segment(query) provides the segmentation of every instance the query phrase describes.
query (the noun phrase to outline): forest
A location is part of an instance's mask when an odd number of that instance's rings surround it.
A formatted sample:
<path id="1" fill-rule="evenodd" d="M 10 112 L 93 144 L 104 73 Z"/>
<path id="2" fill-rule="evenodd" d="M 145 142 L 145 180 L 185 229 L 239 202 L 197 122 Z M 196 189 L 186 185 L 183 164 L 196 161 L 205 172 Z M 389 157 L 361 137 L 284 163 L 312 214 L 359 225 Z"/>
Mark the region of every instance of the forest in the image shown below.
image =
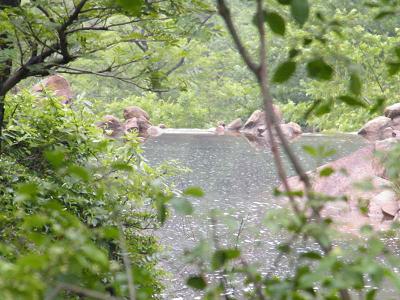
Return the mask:
<path id="1" fill-rule="evenodd" d="M 344 300 L 400 299 L 400 238 L 398 218 L 400 214 L 400 83 L 400 0 L 21 0 L 0 0 L 0 299 L 77 299 L 171 299 Z"/>

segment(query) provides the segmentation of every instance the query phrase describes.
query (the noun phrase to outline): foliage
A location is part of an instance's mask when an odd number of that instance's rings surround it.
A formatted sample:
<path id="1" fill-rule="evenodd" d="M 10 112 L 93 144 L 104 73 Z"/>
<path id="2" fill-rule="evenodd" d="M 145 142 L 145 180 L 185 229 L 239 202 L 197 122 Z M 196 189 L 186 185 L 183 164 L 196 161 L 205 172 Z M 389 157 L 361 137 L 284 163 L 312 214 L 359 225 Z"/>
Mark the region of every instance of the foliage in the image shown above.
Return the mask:
<path id="1" fill-rule="evenodd" d="M 86 290 L 121 296 L 127 295 L 129 286 L 126 263 L 123 258 L 125 252 L 132 266 L 132 274 L 138 300 L 157 296 L 161 288 L 155 255 L 160 248 L 151 232 L 160 225 L 159 220 L 165 219 L 166 209 L 161 212 L 156 207 L 164 207 L 173 194 L 161 181 L 161 173 L 168 173 L 170 168 L 152 169 L 141 158 L 139 144 L 135 136 L 128 137 L 124 142 L 103 138 L 101 132 L 93 125 L 96 118 L 89 108 L 78 103 L 72 109 L 60 104 L 58 99 L 47 97 L 39 99 L 27 93 L 8 99 L 9 106 L 8 124 L 4 132 L 4 146 L 0 161 L 0 198 L 2 210 L 0 214 L 1 229 L 0 294 L 1 299 L 39 299 L 61 297 L 65 299 L 75 299 L 75 293 L 84 295 Z M 126 250 L 121 243 L 121 239 L 126 245 Z"/>

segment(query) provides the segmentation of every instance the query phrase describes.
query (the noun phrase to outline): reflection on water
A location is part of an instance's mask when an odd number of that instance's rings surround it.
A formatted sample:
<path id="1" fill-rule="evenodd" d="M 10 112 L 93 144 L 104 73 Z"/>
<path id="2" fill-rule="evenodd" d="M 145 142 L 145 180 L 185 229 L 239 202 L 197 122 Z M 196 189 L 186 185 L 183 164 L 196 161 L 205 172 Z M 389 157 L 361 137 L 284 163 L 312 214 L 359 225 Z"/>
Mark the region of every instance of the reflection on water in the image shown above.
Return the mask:
<path id="1" fill-rule="evenodd" d="M 182 165 L 190 168 L 193 171 L 173 179 L 179 189 L 194 185 L 202 187 L 206 193 L 205 198 L 193 200 L 196 213 L 193 217 L 172 216 L 159 233 L 161 242 L 165 247 L 165 256 L 162 260 L 163 267 L 172 274 L 170 280 L 166 285 L 168 289 L 165 299 L 200 299 L 193 291 L 185 288 L 184 279 L 192 270 L 185 268 L 182 259 L 184 249 L 190 248 L 201 239 L 210 237 L 212 230 L 216 230 L 221 239 L 221 245 L 234 246 L 238 242 L 248 260 L 259 264 L 261 268 L 266 270 L 272 265 L 276 255 L 276 246 L 286 238 L 270 231 L 265 226 L 261 226 L 266 213 L 272 209 L 280 207 L 282 203 L 272 197 L 271 192 L 279 183 L 275 171 L 272 156 L 268 149 L 260 150 L 254 149 L 243 137 L 221 136 L 202 134 L 179 133 L 181 134 L 165 134 L 156 138 L 148 140 L 144 145 L 146 158 L 153 166 L 168 160 L 178 160 Z M 341 135 L 327 136 L 305 135 L 293 143 L 293 149 L 307 169 L 312 169 L 316 167 L 316 162 L 303 152 L 302 146 L 306 144 L 316 146 L 324 145 L 327 147 L 336 149 L 336 154 L 318 164 L 341 157 L 358 149 L 363 145 L 363 141 L 355 135 Z M 210 214 L 212 209 L 217 209 L 219 214 L 217 228 L 212 229 Z M 282 274 L 288 270 L 281 266 L 275 272 Z M 243 221 L 243 230 L 238 237 L 238 228 Z M 293 176 L 293 172 L 288 168 L 288 174 Z"/>

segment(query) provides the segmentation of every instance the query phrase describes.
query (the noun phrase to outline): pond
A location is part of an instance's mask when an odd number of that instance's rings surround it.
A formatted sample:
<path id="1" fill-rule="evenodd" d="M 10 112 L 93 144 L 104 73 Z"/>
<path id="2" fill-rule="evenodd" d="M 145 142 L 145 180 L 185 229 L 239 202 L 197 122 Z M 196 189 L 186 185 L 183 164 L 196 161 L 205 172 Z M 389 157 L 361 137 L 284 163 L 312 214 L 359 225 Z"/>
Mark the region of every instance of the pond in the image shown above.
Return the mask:
<path id="1" fill-rule="evenodd" d="M 276 248 L 286 237 L 270 230 L 263 224 L 266 214 L 273 209 L 281 207 L 283 203 L 271 196 L 273 191 L 279 184 L 271 154 L 268 149 L 255 149 L 244 137 L 218 136 L 200 131 L 185 131 L 164 134 L 156 138 L 149 139 L 144 145 L 145 157 L 153 166 L 169 160 L 177 160 L 182 165 L 191 169 L 191 172 L 182 174 L 172 179 L 179 190 L 191 186 L 200 186 L 205 192 L 205 197 L 193 200 L 195 211 L 194 217 L 172 216 L 158 234 L 161 242 L 165 249 L 161 264 L 164 269 L 171 274 L 166 284 L 167 288 L 164 298 L 169 299 L 200 299 L 199 295 L 185 287 L 185 279 L 192 271 L 182 260 L 184 250 L 192 247 L 202 239 L 210 239 L 212 234 L 216 233 L 222 246 L 234 247 L 237 243 L 243 250 L 246 259 L 259 265 L 261 269 L 270 272 L 277 253 Z M 350 154 L 364 145 L 364 141 L 356 135 L 349 134 L 331 135 L 311 135 L 304 135 L 292 143 L 292 147 L 306 169 L 310 170 L 326 162 Z M 303 149 L 303 145 L 322 146 L 335 149 L 336 153 L 323 161 L 315 162 Z M 272 272 L 282 274 L 288 271 L 284 264 Z M 218 223 L 213 225 L 211 214 L 215 210 L 218 215 Z M 289 176 L 294 174 L 284 158 Z"/>

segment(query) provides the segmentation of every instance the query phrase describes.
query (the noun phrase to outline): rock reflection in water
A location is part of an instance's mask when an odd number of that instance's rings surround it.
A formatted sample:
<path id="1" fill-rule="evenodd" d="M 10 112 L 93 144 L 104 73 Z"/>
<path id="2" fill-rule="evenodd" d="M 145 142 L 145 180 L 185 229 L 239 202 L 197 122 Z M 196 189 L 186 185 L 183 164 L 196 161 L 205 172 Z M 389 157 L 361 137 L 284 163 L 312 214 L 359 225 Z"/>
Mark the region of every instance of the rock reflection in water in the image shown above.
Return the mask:
<path id="1" fill-rule="evenodd" d="M 272 265 L 276 256 L 276 246 L 287 237 L 271 232 L 262 224 L 266 213 L 282 204 L 270 195 L 275 187 L 280 184 L 275 172 L 272 156 L 267 148 L 253 147 L 243 137 L 225 136 L 186 132 L 185 134 L 176 134 L 168 133 L 156 138 L 149 139 L 144 145 L 146 158 L 153 166 L 167 160 L 178 160 L 183 165 L 190 168 L 191 172 L 172 179 L 180 190 L 192 185 L 199 186 L 205 190 L 206 196 L 200 199 L 193 199 L 196 214 L 190 217 L 172 216 L 158 233 L 161 241 L 166 250 L 162 260 L 162 267 L 172 275 L 167 285 L 165 299 L 196 299 L 199 295 L 185 287 L 184 280 L 191 271 L 182 261 L 184 249 L 189 249 L 200 240 L 211 236 L 212 230 L 216 230 L 223 246 L 235 246 L 239 226 L 243 219 L 244 225 L 238 242 L 248 260 L 258 264 L 266 270 Z M 350 153 L 361 147 L 363 143 L 359 138 L 353 135 L 318 136 L 312 135 L 304 135 L 293 143 L 294 150 L 309 170 L 327 161 L 317 163 L 303 153 L 302 146 L 309 143 L 314 146 L 323 145 L 336 149 L 337 153 L 328 160 L 332 160 Z M 218 210 L 218 221 L 217 228 L 212 228 L 210 213 L 213 209 Z M 281 275 L 288 271 L 287 267 L 281 267 L 274 271 Z M 288 167 L 288 175 L 295 175 Z M 304 247 L 299 246 L 299 251 L 304 251 Z M 286 261 L 290 261 L 290 257 L 285 257 Z"/>

